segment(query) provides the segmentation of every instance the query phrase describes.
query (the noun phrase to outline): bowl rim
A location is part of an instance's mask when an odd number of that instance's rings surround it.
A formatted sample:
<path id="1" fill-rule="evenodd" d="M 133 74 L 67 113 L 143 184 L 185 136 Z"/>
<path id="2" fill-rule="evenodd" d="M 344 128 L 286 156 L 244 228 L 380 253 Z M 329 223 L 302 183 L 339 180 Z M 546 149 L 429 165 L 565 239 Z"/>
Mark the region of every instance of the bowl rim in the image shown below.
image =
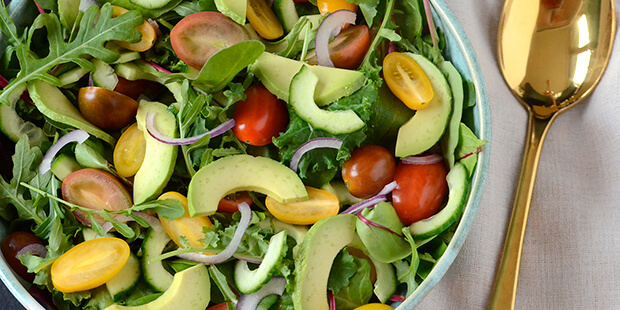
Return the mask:
<path id="1" fill-rule="evenodd" d="M 434 287 L 438 284 L 454 261 L 462 246 L 471 227 L 481 199 L 490 161 L 490 145 L 486 144 L 478 156 L 478 160 L 472 181 L 471 191 L 462 217 L 453 237 L 446 250 L 424 281 L 419 285 L 411 296 L 401 303 L 396 310 L 414 309 Z M 479 138 L 491 142 L 491 117 L 489 100 L 482 73 L 474 49 L 456 17 L 447 6 L 443 0 L 430 0 L 433 11 L 442 21 L 447 28 L 442 30 L 451 32 L 456 40 L 459 50 L 463 52 L 472 81 L 476 89 L 476 102 L 475 111 L 478 115 L 479 125 L 475 130 Z M 0 279 L 20 304 L 29 310 L 46 310 L 28 291 L 22 281 L 17 278 L 7 263 L 3 255 L 0 255 Z"/>
<path id="2" fill-rule="evenodd" d="M 458 226 L 444 253 L 439 259 L 429 274 L 409 297 L 398 306 L 396 310 L 414 309 L 440 281 L 454 261 L 462 246 L 472 225 L 481 200 L 490 162 L 490 143 L 487 143 L 478 155 L 478 160 L 472 181 L 471 192 Z M 456 40 L 459 50 L 463 52 L 467 67 L 476 90 L 476 102 L 475 111 L 478 115 L 479 123 L 475 131 L 479 139 L 491 142 L 491 117 L 489 100 L 482 72 L 472 45 L 457 18 L 447 6 L 443 0 L 430 0 L 431 6 L 435 13 L 447 28 L 442 31 L 451 32 Z"/>

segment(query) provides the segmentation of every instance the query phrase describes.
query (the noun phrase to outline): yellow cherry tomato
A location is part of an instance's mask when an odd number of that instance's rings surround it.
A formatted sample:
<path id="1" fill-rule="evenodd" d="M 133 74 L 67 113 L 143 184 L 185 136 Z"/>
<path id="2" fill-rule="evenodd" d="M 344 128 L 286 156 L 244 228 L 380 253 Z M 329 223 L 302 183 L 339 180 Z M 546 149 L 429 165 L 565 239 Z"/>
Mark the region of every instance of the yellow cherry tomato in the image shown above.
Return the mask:
<path id="1" fill-rule="evenodd" d="M 116 44 L 132 51 L 143 52 L 151 48 L 154 44 L 157 36 L 156 32 L 154 28 L 151 24 L 144 20 L 144 23 L 134 29 L 138 30 L 142 34 L 141 41 L 134 43 L 130 43 L 123 41 L 115 41 Z M 129 11 L 124 8 L 117 6 L 113 6 L 113 12 L 112 17 L 117 17 Z"/>
<path id="2" fill-rule="evenodd" d="M 273 11 L 265 0 L 248 0 L 247 10 L 246 14 L 248 20 L 254 29 L 262 38 L 270 40 L 276 39 L 282 36 L 284 32 L 281 24 Z"/>
<path id="3" fill-rule="evenodd" d="M 379 303 L 370 303 L 372 304 L 367 304 L 356 308 L 353 310 L 391 310 L 395 309 L 388 305 Z"/>
<path id="4" fill-rule="evenodd" d="M 68 293 L 88 290 L 104 284 L 114 277 L 124 266 L 128 259 L 130 254 L 130 249 L 128 244 L 124 240 L 117 238 L 96 238 L 79 244 L 72 248 L 53 262 L 51 269 L 51 276 L 54 287 L 61 292 Z"/>
<path id="5" fill-rule="evenodd" d="M 128 128 L 127 128 L 118 140 L 113 153 L 113 162 L 118 174 L 124 177 L 130 177 L 136 174 L 140 167 L 145 157 L 146 141 L 143 132 L 139 130 L 136 123 L 135 123 Z"/>
<path id="6" fill-rule="evenodd" d="M 317 0 L 317 6 L 321 14 L 331 13 L 339 10 L 344 9 L 356 12 L 358 8 L 357 4 L 352 4 L 345 0 Z"/>
<path id="7" fill-rule="evenodd" d="M 392 52 L 385 57 L 383 64 L 383 74 L 385 81 L 392 93 L 411 109 L 416 110 L 426 107 L 432 99 L 434 95 L 432 87 L 428 78 L 417 62 L 410 57 L 404 54 L 396 52 Z"/>
<path id="8" fill-rule="evenodd" d="M 191 248 L 204 247 L 205 244 L 198 240 L 204 238 L 203 227 L 210 227 L 213 225 L 207 216 L 193 217 L 189 217 L 188 206 L 188 201 L 185 196 L 177 192 L 166 192 L 159 197 L 158 200 L 169 199 L 174 199 L 180 202 L 185 210 L 185 215 L 172 221 L 167 220 L 161 217 L 159 217 L 162 224 L 165 230 L 174 242 L 180 247 L 184 247 L 180 240 L 181 236 L 185 237 Z"/>
<path id="9" fill-rule="evenodd" d="M 313 224 L 321 219 L 338 214 L 340 206 L 338 198 L 333 194 L 324 190 L 310 187 L 306 187 L 309 199 L 303 201 L 287 203 L 281 203 L 274 199 L 268 196 L 266 199 L 265 204 L 270 213 L 279 220 L 287 223 L 299 225 L 306 225 Z"/>

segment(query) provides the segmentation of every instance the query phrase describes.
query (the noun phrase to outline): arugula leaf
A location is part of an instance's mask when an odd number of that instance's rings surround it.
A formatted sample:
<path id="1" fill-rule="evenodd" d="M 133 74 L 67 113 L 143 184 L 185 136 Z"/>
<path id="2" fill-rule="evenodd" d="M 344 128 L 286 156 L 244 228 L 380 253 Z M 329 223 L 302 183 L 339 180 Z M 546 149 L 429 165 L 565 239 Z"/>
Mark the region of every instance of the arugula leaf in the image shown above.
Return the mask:
<path id="1" fill-rule="evenodd" d="M 106 41 L 115 40 L 134 42 L 139 41 L 140 33 L 135 28 L 143 22 L 138 12 L 131 11 L 112 19 L 113 8 L 108 3 L 100 9 L 96 6 L 91 6 L 85 13 L 79 24 L 79 30 L 74 40 L 70 42 L 63 41 L 63 31 L 58 16 L 53 13 L 47 14 L 40 14 L 35 20 L 29 31 L 29 38 L 28 43 L 18 45 L 15 50 L 21 69 L 17 75 L 4 89 L 0 95 L 0 102 L 7 104 L 10 95 L 18 86 L 35 79 L 41 79 L 55 86 L 60 86 L 60 80 L 48 73 L 53 68 L 58 65 L 72 62 L 84 68 L 92 69 L 93 64 L 81 57 L 89 55 L 109 63 L 118 59 L 119 55 L 104 47 Z M 30 49 L 29 42 L 35 31 L 44 27 L 47 29 L 47 39 L 49 43 L 49 52 L 46 57 L 40 58 Z"/>
<path id="2" fill-rule="evenodd" d="M 165 219 L 171 221 L 178 218 L 182 217 L 185 213 L 185 209 L 178 200 L 174 199 L 164 199 L 162 200 L 154 200 L 143 203 L 138 205 L 134 205 L 131 209 L 134 211 L 152 210 L 160 216 Z"/>

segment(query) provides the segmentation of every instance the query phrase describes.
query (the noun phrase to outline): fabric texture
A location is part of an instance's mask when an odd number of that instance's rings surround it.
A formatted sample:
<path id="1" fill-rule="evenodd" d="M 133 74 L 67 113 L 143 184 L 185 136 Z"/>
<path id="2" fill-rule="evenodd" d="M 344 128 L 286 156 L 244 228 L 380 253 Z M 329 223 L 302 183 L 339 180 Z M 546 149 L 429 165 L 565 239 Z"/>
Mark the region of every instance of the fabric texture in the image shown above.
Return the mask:
<path id="1" fill-rule="evenodd" d="M 542 151 L 523 249 L 516 309 L 620 309 L 620 164 L 618 160 L 620 151 L 620 39 L 616 38 L 614 51 L 607 70 L 596 90 L 581 104 L 559 116 L 549 130 Z M 520 171 L 526 135 L 527 112 L 513 96 L 504 82 L 497 63 L 497 30 L 504 1 L 490 0 L 446 0 L 447 5 L 457 17 L 475 49 L 484 77 L 490 101 L 492 118 L 492 140 L 490 168 L 483 195 L 474 223 L 459 254 L 445 276 L 420 304 L 417 309 L 484 309 L 488 307 L 510 217 Z M 615 0 L 616 15 L 620 15 L 620 1 Z"/>

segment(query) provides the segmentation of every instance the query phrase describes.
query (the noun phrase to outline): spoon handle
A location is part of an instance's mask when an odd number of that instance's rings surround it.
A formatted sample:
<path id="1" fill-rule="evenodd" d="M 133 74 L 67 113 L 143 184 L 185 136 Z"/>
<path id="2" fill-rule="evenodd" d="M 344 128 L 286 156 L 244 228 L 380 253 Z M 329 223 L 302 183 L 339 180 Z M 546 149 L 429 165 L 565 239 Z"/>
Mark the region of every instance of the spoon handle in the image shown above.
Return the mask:
<path id="1" fill-rule="evenodd" d="M 501 310 L 514 309 L 517 289 L 518 276 L 525 232 L 530 205 L 534 187 L 537 169 L 544 139 L 552 122 L 555 118 L 542 119 L 536 118 L 530 110 L 526 146 L 523 160 L 521 173 L 516 194 L 509 227 L 507 233 L 501 263 L 497 275 L 494 291 L 490 307 L 491 310 Z"/>

